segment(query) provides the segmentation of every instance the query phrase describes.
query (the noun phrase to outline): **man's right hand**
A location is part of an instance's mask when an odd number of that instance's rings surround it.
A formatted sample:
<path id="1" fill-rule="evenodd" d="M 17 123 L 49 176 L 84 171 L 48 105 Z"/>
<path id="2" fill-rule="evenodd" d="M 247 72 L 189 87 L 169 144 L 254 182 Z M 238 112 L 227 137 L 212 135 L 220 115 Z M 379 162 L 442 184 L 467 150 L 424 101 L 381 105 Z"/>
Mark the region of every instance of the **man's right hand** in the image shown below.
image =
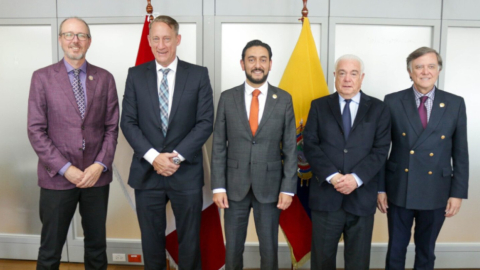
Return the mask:
<path id="1" fill-rule="evenodd" d="M 387 197 L 387 196 L 385 192 L 379 192 L 377 196 L 377 207 L 380 211 L 382 213 L 387 213 L 388 206 Z"/>
<path id="2" fill-rule="evenodd" d="M 84 177 L 84 172 L 72 165 L 65 171 L 64 176 L 67 180 L 76 185 L 81 182 Z"/>
<path id="3" fill-rule="evenodd" d="M 158 174 L 165 176 L 170 176 L 174 174 L 178 169 L 181 165 L 177 165 L 172 162 L 171 158 L 178 156 L 178 154 L 176 153 L 160 153 L 155 159 L 152 164 L 154 168 L 154 169 L 157 173 Z"/>
<path id="4" fill-rule="evenodd" d="M 330 181 L 331 184 L 335 186 L 335 185 L 339 183 L 339 181 L 344 175 L 340 173 L 338 173 L 334 175 Z"/>
<path id="5" fill-rule="evenodd" d="M 218 207 L 222 209 L 229 208 L 227 195 L 226 192 L 222 192 L 218 193 L 214 193 L 213 196 L 213 200 L 217 206 Z"/>

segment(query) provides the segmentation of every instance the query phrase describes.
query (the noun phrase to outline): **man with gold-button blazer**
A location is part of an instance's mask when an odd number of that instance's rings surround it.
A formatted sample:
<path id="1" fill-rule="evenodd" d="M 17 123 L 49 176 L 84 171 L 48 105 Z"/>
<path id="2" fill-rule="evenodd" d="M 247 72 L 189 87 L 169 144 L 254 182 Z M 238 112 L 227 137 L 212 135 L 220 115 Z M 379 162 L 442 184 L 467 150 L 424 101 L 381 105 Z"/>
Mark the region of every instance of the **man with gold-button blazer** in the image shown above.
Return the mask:
<path id="1" fill-rule="evenodd" d="M 385 175 L 380 185 L 378 197 L 378 207 L 381 212 L 387 213 L 388 219 L 389 242 L 386 261 L 386 269 L 405 269 L 406 252 L 411 236 L 412 225 L 415 220 L 414 240 L 416 247 L 414 269 L 433 269 L 435 258 L 434 252 L 436 240 L 446 217 L 452 217 L 458 213 L 462 200 L 467 198 L 469 161 L 468 156 L 466 111 L 464 99 L 434 87 L 442 67 L 442 57 L 432 48 L 421 47 L 410 54 L 407 58 L 407 69 L 413 84 L 411 88 L 385 96 L 385 103 L 390 110 L 392 119 L 392 149 L 386 165 Z"/>

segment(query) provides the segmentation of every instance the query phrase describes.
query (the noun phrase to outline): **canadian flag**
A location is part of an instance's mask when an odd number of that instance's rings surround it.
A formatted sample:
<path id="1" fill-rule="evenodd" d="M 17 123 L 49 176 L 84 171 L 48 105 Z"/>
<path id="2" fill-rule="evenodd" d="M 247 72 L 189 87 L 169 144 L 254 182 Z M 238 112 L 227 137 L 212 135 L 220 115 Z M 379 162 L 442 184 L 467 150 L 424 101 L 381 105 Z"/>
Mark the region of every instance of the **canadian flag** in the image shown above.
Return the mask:
<path id="1" fill-rule="evenodd" d="M 225 250 L 219 212 L 217 207 L 212 200 L 213 195 L 210 186 L 210 166 L 209 157 L 205 146 L 202 147 L 205 184 L 203 188 L 203 202 L 200 238 L 202 265 L 202 270 L 217 270 L 222 268 L 225 263 Z M 177 235 L 174 216 L 172 209 L 168 206 L 167 213 L 166 248 L 168 253 L 176 265 L 178 262 L 178 248 Z M 155 59 L 148 43 L 149 22 L 147 14 L 144 24 L 137 57 L 136 66 Z"/>

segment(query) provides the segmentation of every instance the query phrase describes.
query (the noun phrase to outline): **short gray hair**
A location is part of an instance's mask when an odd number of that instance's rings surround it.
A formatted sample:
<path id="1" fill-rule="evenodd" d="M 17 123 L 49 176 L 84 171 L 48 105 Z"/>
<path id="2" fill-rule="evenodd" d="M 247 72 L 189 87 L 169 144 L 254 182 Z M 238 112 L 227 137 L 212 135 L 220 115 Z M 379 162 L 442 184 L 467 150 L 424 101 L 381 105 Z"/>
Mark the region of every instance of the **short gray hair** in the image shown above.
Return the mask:
<path id="1" fill-rule="evenodd" d="M 353 60 L 357 61 L 360 65 L 361 69 L 361 73 L 364 74 L 364 70 L 365 70 L 363 61 L 357 56 L 352 54 L 345 54 L 338 58 L 335 63 L 335 71 L 337 70 L 338 64 L 341 60 Z"/>
<path id="2" fill-rule="evenodd" d="M 166 24 L 172 29 L 175 31 L 176 35 L 178 35 L 179 31 L 179 25 L 177 21 L 171 17 L 169 16 L 163 15 L 159 15 L 161 16 L 157 16 L 154 20 L 150 22 L 149 26 L 149 30 L 150 30 L 153 24 L 157 22 L 162 22 Z"/>
<path id="3" fill-rule="evenodd" d="M 75 19 L 80 21 L 84 23 L 86 26 L 88 30 L 87 36 L 89 37 L 87 38 L 91 38 L 91 35 L 89 26 L 83 19 L 79 17 L 73 16 L 74 17 L 69 17 L 63 20 L 60 25 L 59 28 L 59 35 L 63 34 L 62 33 L 62 29 L 63 25 L 67 20 L 71 19 Z"/>
<path id="4" fill-rule="evenodd" d="M 437 51 L 431 48 L 427 47 L 421 47 L 410 53 L 406 60 L 407 64 L 407 70 L 411 72 L 412 70 L 411 62 L 416 59 L 424 55 L 429 53 L 433 53 L 436 55 L 437 59 L 437 63 L 440 71 L 442 70 L 442 66 L 443 62 L 441 57 Z"/>

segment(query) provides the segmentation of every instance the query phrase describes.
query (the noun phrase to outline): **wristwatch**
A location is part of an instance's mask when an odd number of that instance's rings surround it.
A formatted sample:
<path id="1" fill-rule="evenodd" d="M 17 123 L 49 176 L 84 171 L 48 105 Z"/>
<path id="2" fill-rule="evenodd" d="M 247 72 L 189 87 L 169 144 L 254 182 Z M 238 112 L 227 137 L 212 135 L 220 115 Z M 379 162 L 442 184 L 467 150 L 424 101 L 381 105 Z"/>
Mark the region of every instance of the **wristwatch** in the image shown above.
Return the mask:
<path id="1" fill-rule="evenodd" d="M 182 162 L 180 158 L 178 157 L 173 157 L 172 160 L 174 164 L 179 165 L 180 165 L 181 161 Z"/>

